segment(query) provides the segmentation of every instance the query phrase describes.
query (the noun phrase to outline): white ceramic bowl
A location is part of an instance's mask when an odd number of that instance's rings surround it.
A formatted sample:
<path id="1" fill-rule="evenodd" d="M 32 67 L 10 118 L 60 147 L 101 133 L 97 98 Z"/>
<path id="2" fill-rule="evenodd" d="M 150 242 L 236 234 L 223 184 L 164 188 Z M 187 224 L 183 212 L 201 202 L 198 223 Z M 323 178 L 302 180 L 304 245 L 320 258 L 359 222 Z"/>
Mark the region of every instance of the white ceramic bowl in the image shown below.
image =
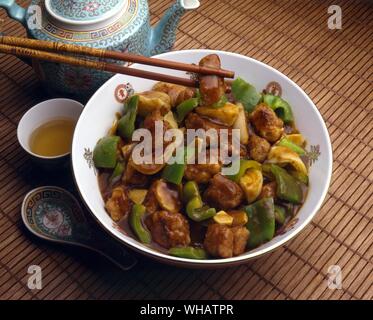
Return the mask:
<path id="1" fill-rule="evenodd" d="M 30 138 L 35 129 L 48 122 L 54 119 L 63 118 L 68 118 L 77 121 L 83 109 L 83 105 L 75 100 L 61 98 L 46 100 L 32 107 L 24 114 L 19 123 L 17 129 L 17 137 L 21 146 L 31 157 L 34 161 L 42 166 L 46 169 L 52 169 L 57 165 L 67 162 L 70 152 L 55 156 L 43 156 L 32 152 L 30 146 Z"/>
<path id="2" fill-rule="evenodd" d="M 92 151 L 100 138 L 106 135 L 113 121 L 115 113 L 121 110 L 123 104 L 118 101 L 124 98 L 131 85 L 137 91 L 149 90 L 153 83 L 152 81 L 121 75 L 117 75 L 110 79 L 95 93 L 86 106 L 77 124 L 73 140 L 72 155 L 73 169 L 77 186 L 85 203 L 96 219 L 111 235 L 133 249 L 162 262 L 183 266 L 203 268 L 236 265 L 265 254 L 279 247 L 299 233 L 311 220 L 320 208 L 329 187 L 332 169 L 332 150 L 329 136 L 324 122 L 317 108 L 301 88 L 283 74 L 273 68 L 253 59 L 237 54 L 219 51 L 201 50 L 185 50 L 166 53 L 158 56 L 160 57 L 181 62 L 196 63 L 204 56 L 211 53 L 216 53 L 220 56 L 223 68 L 235 71 L 236 75 L 253 84 L 259 91 L 265 88 L 272 81 L 279 83 L 282 88 L 282 97 L 291 104 L 297 126 L 308 142 L 308 148 L 312 153 L 313 162 L 309 174 L 310 185 L 307 198 L 297 216 L 289 225 L 284 233 L 275 237 L 271 241 L 241 255 L 234 258 L 209 260 L 192 260 L 170 256 L 159 252 L 144 245 L 122 232 L 106 213 L 98 185 L 92 161 Z M 167 70 L 149 66 L 140 66 L 148 70 L 182 76 L 183 72 Z"/>

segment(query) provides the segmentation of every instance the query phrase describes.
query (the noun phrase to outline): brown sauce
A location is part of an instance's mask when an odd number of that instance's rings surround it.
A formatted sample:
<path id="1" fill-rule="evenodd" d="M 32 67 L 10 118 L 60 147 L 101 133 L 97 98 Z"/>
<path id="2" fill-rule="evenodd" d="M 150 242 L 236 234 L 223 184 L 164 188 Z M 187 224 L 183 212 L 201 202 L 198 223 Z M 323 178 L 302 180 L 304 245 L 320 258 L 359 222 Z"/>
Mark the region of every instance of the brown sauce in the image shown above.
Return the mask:
<path id="1" fill-rule="evenodd" d="M 203 243 L 208 224 L 207 222 L 198 223 L 188 219 L 190 228 L 191 246 L 203 248 Z M 279 235 L 285 232 L 289 224 L 296 216 L 302 205 L 296 205 L 288 203 L 275 199 L 275 203 L 284 207 L 288 213 L 285 223 L 281 226 L 276 226 L 275 236 Z M 105 202 L 110 197 L 113 187 L 121 183 L 119 182 L 112 184 L 110 183 L 111 172 L 107 170 L 99 170 L 98 179 L 100 190 Z M 123 230 L 127 235 L 135 239 L 137 239 L 129 224 L 128 216 L 124 216 L 118 223 L 119 228 Z M 152 241 L 152 243 L 148 246 L 157 251 L 167 254 L 168 250 L 157 244 L 156 242 Z M 302 189 L 303 197 L 303 204 L 307 196 L 308 188 L 305 184 L 300 184 Z M 145 221 L 150 214 L 146 214 L 143 218 L 143 225 L 146 226 Z M 159 179 L 159 175 L 154 175 L 153 180 Z M 200 185 L 202 194 L 205 186 Z M 265 176 L 265 182 L 268 180 Z M 127 186 L 131 188 L 132 186 Z"/>

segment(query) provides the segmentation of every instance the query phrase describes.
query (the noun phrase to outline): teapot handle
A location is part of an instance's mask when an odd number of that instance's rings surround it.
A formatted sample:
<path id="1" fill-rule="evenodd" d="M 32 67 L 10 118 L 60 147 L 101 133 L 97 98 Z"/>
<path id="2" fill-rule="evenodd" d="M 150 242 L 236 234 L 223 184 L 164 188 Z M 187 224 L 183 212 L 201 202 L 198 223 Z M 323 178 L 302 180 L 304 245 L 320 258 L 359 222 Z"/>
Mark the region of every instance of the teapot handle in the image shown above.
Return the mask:
<path id="1" fill-rule="evenodd" d="M 9 17 L 19 22 L 25 26 L 26 24 L 26 14 L 27 10 L 18 5 L 15 1 L 16 0 L 0 0 L 0 8 L 4 8 L 6 11 Z"/>

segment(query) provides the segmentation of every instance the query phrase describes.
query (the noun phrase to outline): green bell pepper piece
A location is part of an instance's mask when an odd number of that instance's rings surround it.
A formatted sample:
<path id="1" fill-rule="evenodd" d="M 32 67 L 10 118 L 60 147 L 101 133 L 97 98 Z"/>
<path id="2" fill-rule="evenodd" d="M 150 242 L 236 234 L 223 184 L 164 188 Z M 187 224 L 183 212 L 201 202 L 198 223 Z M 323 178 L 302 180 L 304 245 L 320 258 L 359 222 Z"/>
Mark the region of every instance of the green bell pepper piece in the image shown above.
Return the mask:
<path id="1" fill-rule="evenodd" d="M 151 235 L 149 231 L 144 227 L 142 221 L 142 217 L 145 213 L 146 209 L 144 205 L 138 204 L 134 204 L 131 212 L 129 218 L 129 223 L 133 231 L 141 242 L 147 244 L 151 243 Z"/>
<path id="2" fill-rule="evenodd" d="M 194 157 L 195 153 L 195 149 L 191 146 L 187 146 L 185 147 L 184 148 L 183 153 L 180 154 L 183 160 L 184 161 L 179 161 L 179 158 L 175 163 L 169 164 L 167 164 L 163 170 L 162 174 L 162 178 L 169 182 L 173 183 L 177 185 L 180 185 L 182 181 L 186 167 L 189 158 Z"/>
<path id="3" fill-rule="evenodd" d="M 184 174 L 186 166 L 186 164 L 172 163 L 174 164 L 166 165 L 166 166 L 163 170 L 162 174 L 162 178 L 169 182 L 170 182 L 177 185 L 181 184 Z"/>
<path id="4" fill-rule="evenodd" d="M 181 258 L 194 259 L 199 260 L 203 260 L 207 259 L 207 255 L 206 251 L 200 248 L 188 247 L 174 247 L 176 248 L 172 248 L 167 252 L 172 256 L 173 256 Z"/>
<path id="5" fill-rule="evenodd" d="M 309 180 L 308 176 L 300 172 L 295 170 L 292 170 L 288 172 L 290 173 L 290 174 L 299 181 L 307 186 L 308 186 L 309 182 Z"/>
<path id="6" fill-rule="evenodd" d="M 292 110 L 288 102 L 287 102 L 283 99 L 281 97 L 275 96 L 271 94 L 265 94 L 261 97 L 263 98 L 263 102 L 273 109 L 275 112 L 286 124 L 294 121 Z"/>
<path id="7" fill-rule="evenodd" d="M 123 117 L 119 120 L 118 125 L 118 129 L 117 129 L 120 136 L 124 138 L 131 139 L 132 135 L 135 130 L 135 123 L 137 114 L 137 110 L 138 106 L 139 96 L 135 95 L 130 98 L 128 102 L 125 106 L 125 113 Z"/>
<path id="8" fill-rule="evenodd" d="M 238 182 L 243 175 L 245 175 L 245 173 L 248 169 L 252 168 L 254 169 L 261 170 L 261 166 L 262 167 L 260 163 L 254 160 L 240 159 L 240 167 L 238 173 L 234 175 L 227 175 L 227 178 L 231 179 L 233 181 Z"/>
<path id="9" fill-rule="evenodd" d="M 200 194 L 197 183 L 193 181 L 188 181 L 185 185 L 183 189 L 183 199 L 186 203 L 186 212 L 189 218 L 194 221 L 199 222 L 209 219 L 215 216 L 216 212 L 215 208 L 211 208 L 207 206 L 204 206 Z"/>
<path id="10" fill-rule="evenodd" d="M 200 90 L 197 88 L 195 92 L 194 98 L 197 98 L 198 100 L 198 104 L 200 104 L 202 100 L 202 98 Z"/>
<path id="11" fill-rule="evenodd" d="M 117 161 L 117 150 L 118 144 L 121 138 L 117 136 L 108 136 L 99 140 L 93 151 L 93 159 L 94 163 L 97 168 L 107 168 L 112 169 L 116 167 Z"/>
<path id="12" fill-rule="evenodd" d="M 182 122 L 187 114 L 190 112 L 199 105 L 199 98 L 195 97 L 197 98 L 192 98 L 184 101 L 181 103 L 176 107 L 177 121 Z"/>
<path id="13" fill-rule="evenodd" d="M 186 207 L 186 211 L 189 218 L 194 221 L 199 222 L 209 219 L 215 216 L 216 214 L 216 210 L 215 208 L 211 208 L 207 206 L 202 206 L 203 204 L 200 198 L 196 197 L 191 200 L 188 203 Z"/>
<path id="14" fill-rule="evenodd" d="M 124 163 L 123 163 L 119 161 L 118 161 L 110 178 L 111 182 L 112 181 L 116 179 L 121 176 L 124 171 Z"/>
<path id="15" fill-rule="evenodd" d="M 254 86 L 251 85 L 241 78 L 236 78 L 232 83 L 231 87 L 233 96 L 235 100 L 242 103 L 244 107 L 247 112 L 252 112 L 257 104 L 259 103 L 261 95 L 257 93 L 257 92 Z"/>
<path id="16" fill-rule="evenodd" d="M 186 209 L 187 214 L 190 218 L 194 216 L 194 211 L 203 207 L 203 203 L 201 198 L 199 195 L 194 197 L 187 202 Z"/>
<path id="17" fill-rule="evenodd" d="M 276 165 L 271 164 L 271 171 L 275 178 L 277 187 L 276 194 L 280 199 L 294 203 L 298 204 L 302 203 L 303 193 L 302 195 L 302 190 L 299 184 L 296 179 L 292 176 L 284 169 Z"/>
<path id="18" fill-rule="evenodd" d="M 272 173 L 271 168 L 271 164 L 267 163 L 263 163 L 262 166 L 262 172 L 263 176 L 269 179 L 270 180 L 275 180 L 275 178 L 273 174 Z"/>
<path id="19" fill-rule="evenodd" d="M 294 217 L 294 216 L 297 212 L 297 205 L 290 203 L 281 203 L 281 208 L 282 206 L 285 210 L 287 218 L 288 217 Z"/>
<path id="20" fill-rule="evenodd" d="M 162 178 L 167 181 L 177 185 L 180 185 L 182 181 L 186 167 L 186 165 L 185 161 L 181 164 L 180 161 L 175 161 L 177 162 L 171 164 L 167 164 L 163 170 L 162 174 Z"/>
<path id="21" fill-rule="evenodd" d="M 205 250 L 201 248 L 187 247 L 176 247 L 169 249 L 169 254 L 173 256 L 190 259 L 195 259 L 200 260 L 207 259 L 207 254 Z"/>
<path id="22" fill-rule="evenodd" d="M 189 200 L 186 206 L 186 212 L 189 218 L 194 221 L 199 222 L 209 219 L 215 216 L 216 212 L 215 208 L 210 208 L 207 206 L 203 206 L 202 198 L 198 195 Z"/>
<path id="23" fill-rule="evenodd" d="M 244 208 L 248 216 L 248 222 L 246 226 L 250 233 L 249 239 L 247 245 L 250 249 L 258 246 L 265 242 L 269 241 L 274 237 L 275 231 L 275 222 L 274 203 L 273 198 L 263 198 L 248 206 Z"/>
<path id="24" fill-rule="evenodd" d="M 278 143 L 279 146 L 283 146 L 288 148 L 300 155 L 304 155 L 305 154 L 305 150 L 301 147 L 289 140 L 285 137 L 283 137 Z"/>
<path id="25" fill-rule="evenodd" d="M 283 207 L 276 205 L 275 204 L 274 209 L 275 220 L 278 224 L 283 225 L 285 223 L 286 217 L 286 209 Z"/>
<path id="26" fill-rule="evenodd" d="M 197 183 L 194 181 L 189 181 L 184 185 L 183 190 L 183 199 L 186 203 L 190 201 L 192 198 L 196 197 L 200 197 L 199 189 Z"/>

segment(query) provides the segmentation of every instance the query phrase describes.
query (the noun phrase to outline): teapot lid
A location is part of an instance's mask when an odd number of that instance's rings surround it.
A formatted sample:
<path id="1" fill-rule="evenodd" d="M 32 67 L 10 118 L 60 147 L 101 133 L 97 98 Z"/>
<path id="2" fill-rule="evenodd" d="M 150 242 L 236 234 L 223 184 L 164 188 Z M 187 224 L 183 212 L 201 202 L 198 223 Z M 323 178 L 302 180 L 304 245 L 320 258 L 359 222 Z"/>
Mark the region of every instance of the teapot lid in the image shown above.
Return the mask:
<path id="1" fill-rule="evenodd" d="M 122 10 L 127 3 L 127 1 L 121 0 L 45 0 L 45 6 L 49 14 L 56 19 L 64 23 L 79 24 L 88 24 L 101 22 L 111 18 Z"/>

